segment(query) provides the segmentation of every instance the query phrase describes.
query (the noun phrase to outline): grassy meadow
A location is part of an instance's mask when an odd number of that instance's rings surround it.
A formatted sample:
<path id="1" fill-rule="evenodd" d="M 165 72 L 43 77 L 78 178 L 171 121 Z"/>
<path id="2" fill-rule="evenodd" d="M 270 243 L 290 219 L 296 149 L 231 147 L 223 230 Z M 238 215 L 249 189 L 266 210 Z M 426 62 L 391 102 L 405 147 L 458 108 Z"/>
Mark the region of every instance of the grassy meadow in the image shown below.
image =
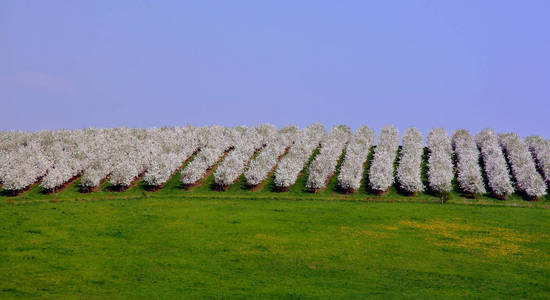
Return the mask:
<path id="1" fill-rule="evenodd" d="M 88 299 L 253 298 L 500 298 L 547 298 L 550 292 L 550 209 L 419 203 L 368 203 L 360 201 L 344 201 L 196 198 L 153 197 L 148 198 L 93 201 L 38 202 L 16 205 L 2 202 L 0 210 L 0 298 Z"/>

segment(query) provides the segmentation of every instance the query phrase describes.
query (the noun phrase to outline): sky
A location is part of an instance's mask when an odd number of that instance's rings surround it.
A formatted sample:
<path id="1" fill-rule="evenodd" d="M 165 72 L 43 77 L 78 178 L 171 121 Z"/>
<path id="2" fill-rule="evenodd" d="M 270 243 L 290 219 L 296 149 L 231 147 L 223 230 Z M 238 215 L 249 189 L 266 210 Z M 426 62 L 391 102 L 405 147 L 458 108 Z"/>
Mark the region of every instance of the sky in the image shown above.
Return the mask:
<path id="1" fill-rule="evenodd" d="M 255 125 L 268 122 L 277 126 L 296 125 L 302 127 L 318 121 L 328 128 L 344 123 L 354 129 L 366 124 L 378 132 L 384 125 L 393 124 L 402 132 L 414 125 L 426 135 L 431 128 L 445 127 L 450 133 L 462 127 L 475 133 L 489 127 L 502 132 L 515 132 L 523 136 L 535 134 L 550 138 L 550 80 L 550 1 L 181 1 L 49 1 L 2 0 L 0 4 L 0 130 L 28 130 L 118 126 L 141 127 L 184 125 Z"/>

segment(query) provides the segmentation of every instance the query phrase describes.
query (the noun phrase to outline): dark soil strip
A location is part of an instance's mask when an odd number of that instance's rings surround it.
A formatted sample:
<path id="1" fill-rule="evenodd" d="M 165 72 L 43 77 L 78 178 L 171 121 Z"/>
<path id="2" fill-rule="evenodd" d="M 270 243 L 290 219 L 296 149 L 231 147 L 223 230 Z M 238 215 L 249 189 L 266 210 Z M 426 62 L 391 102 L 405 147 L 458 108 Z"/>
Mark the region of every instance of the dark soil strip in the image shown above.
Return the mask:
<path id="1" fill-rule="evenodd" d="M 49 189 L 44 189 L 43 193 L 46 194 L 51 194 L 58 193 L 63 191 L 71 185 L 77 180 L 79 179 L 82 174 L 83 173 L 80 173 L 74 176 L 66 182 L 59 186 L 55 188 Z"/>
<path id="2" fill-rule="evenodd" d="M 43 177 L 44 176 L 41 176 L 32 184 L 24 188 L 17 190 L 4 190 L 2 191 L 2 195 L 14 197 L 17 196 L 21 196 L 23 195 L 30 190 L 36 187 L 41 181 Z"/>
<path id="3" fill-rule="evenodd" d="M 120 192 L 122 192 L 130 189 L 138 183 L 140 182 L 144 175 L 144 171 L 143 173 L 139 174 L 131 183 L 129 186 L 115 185 L 108 187 L 109 191 Z"/>
<path id="4" fill-rule="evenodd" d="M 97 186 L 94 187 L 80 186 L 79 191 L 82 193 L 91 193 L 99 190 L 102 185 L 109 179 L 109 174 L 108 176 L 102 179 Z"/>

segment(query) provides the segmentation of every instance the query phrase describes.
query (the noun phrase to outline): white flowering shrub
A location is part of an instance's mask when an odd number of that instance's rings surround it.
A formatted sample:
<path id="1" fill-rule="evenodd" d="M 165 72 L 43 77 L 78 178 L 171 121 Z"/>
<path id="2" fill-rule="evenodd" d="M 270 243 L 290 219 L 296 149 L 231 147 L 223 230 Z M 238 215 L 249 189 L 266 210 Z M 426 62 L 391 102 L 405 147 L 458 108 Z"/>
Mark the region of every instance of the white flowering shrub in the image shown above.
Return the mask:
<path id="1" fill-rule="evenodd" d="M 380 134 L 378 144 L 376 148 L 370 169 L 369 178 L 370 188 L 378 192 L 385 192 L 394 183 L 394 165 L 399 145 L 399 133 L 396 127 L 390 125 L 383 128 Z"/>
<path id="2" fill-rule="evenodd" d="M 194 158 L 181 172 L 183 185 L 191 185 L 196 183 L 205 176 L 208 171 L 217 163 L 227 150 L 234 146 L 235 132 L 243 129 L 230 129 L 215 125 L 211 127 L 206 131 L 201 132 L 202 136 L 201 137 L 203 146 Z"/>
<path id="3" fill-rule="evenodd" d="M 301 171 L 314 151 L 318 146 L 322 139 L 324 139 L 326 135 L 326 131 L 323 125 L 317 123 L 306 128 L 300 131 L 297 136 L 296 141 L 289 150 L 287 154 L 282 158 L 275 173 L 274 183 L 276 187 L 283 190 L 288 188 L 295 183 Z"/>
<path id="4" fill-rule="evenodd" d="M 215 183 L 219 186 L 225 188 L 233 184 L 244 171 L 245 168 L 256 151 L 260 149 L 268 140 L 272 138 L 276 131 L 275 127 L 270 125 L 263 125 L 253 129 L 247 129 L 235 137 L 235 149 L 230 152 L 229 153 L 218 167 L 214 173 Z"/>
<path id="5" fill-rule="evenodd" d="M 147 188 L 159 189 L 181 168 L 182 182 L 187 186 L 194 185 L 215 169 L 214 182 L 223 189 L 235 183 L 242 174 L 249 186 L 258 186 L 274 173 L 274 185 L 281 190 L 285 190 L 294 184 L 315 150 L 320 144 L 319 153 L 309 166 L 306 187 L 314 191 L 325 188 L 327 181 L 333 174 L 344 149 L 345 153 L 338 175 L 338 185 L 342 190 L 351 192 L 360 188 L 366 162 L 370 149 L 374 145 L 375 133 L 365 125 L 352 135 L 347 126 L 335 126 L 328 136 L 322 124 L 314 124 L 302 130 L 292 126 L 277 130 L 273 125 L 265 124 L 253 128 L 241 127 L 229 128 L 218 126 L 196 128 L 192 126 L 148 129 L 128 128 L 69 130 L 28 132 L 12 131 L 0 132 L 0 183 L 4 189 L 16 194 L 40 182 L 41 186 L 49 191 L 58 191 L 80 176 L 82 191 L 92 191 L 108 179 L 113 186 L 123 189 L 130 186 L 142 176 Z M 487 129 L 474 138 L 465 130 L 457 130 L 451 141 L 443 128 L 430 131 L 427 139 L 430 152 L 428 167 L 429 186 L 433 191 L 443 193 L 450 191 L 453 177 L 452 152 L 456 153 L 456 177 L 462 192 L 481 195 L 488 189 L 497 197 L 504 198 L 514 192 L 511 174 L 517 183 L 517 190 L 531 197 L 545 196 L 550 179 L 550 142 L 542 137 L 531 136 L 523 140 L 514 134 L 497 135 L 493 130 Z M 394 126 L 386 126 L 381 132 L 369 172 L 369 187 L 378 192 L 384 192 L 396 181 L 402 190 L 413 193 L 424 190 L 421 178 L 423 148 L 422 133 L 411 127 L 403 134 L 401 153 L 394 173 L 394 167 L 400 136 Z M 487 187 L 484 182 L 483 170 L 486 174 Z M 180 167 L 189 160 L 185 168 Z"/>
<path id="6" fill-rule="evenodd" d="M 151 158 L 150 163 L 145 173 L 144 178 L 145 183 L 150 187 L 159 188 L 165 184 L 191 155 L 197 151 L 200 145 L 200 141 L 198 135 L 198 130 L 190 126 L 179 128 L 181 127 L 155 129 L 152 133 L 155 143 L 159 147 L 153 147 L 153 154 Z"/>
<path id="7" fill-rule="evenodd" d="M 247 170 L 244 173 L 246 181 L 249 186 L 257 186 L 267 179 L 269 175 L 274 169 L 280 158 L 285 152 L 294 142 L 296 138 L 298 130 L 296 126 L 290 126 L 282 129 L 273 136 L 267 143 L 265 147 L 250 163 Z"/>
<path id="8" fill-rule="evenodd" d="M 527 143 L 532 154 L 536 161 L 538 168 L 541 172 L 544 177 L 545 181 L 550 185 L 550 142 L 542 137 L 538 136 L 530 136 L 526 138 L 526 143 Z"/>
<path id="9" fill-rule="evenodd" d="M 40 139 L 33 139 L 15 151 L 11 151 L 8 155 L 8 165 L 3 176 L 3 188 L 9 191 L 16 192 L 27 188 L 36 182 L 45 175 L 48 170 L 53 164 L 49 157 L 44 154 Z"/>
<path id="10" fill-rule="evenodd" d="M 367 126 L 362 126 L 356 131 L 347 147 L 343 162 L 340 168 L 340 172 L 338 176 L 338 184 L 342 190 L 350 192 L 359 190 L 364 171 L 364 166 L 366 162 L 370 149 L 374 145 L 375 139 L 375 132 Z"/>
<path id="11" fill-rule="evenodd" d="M 451 140 L 444 129 L 438 128 L 430 131 L 427 138 L 427 145 L 430 152 L 428 160 L 428 181 L 431 189 L 436 192 L 441 193 L 451 192 L 452 186 L 453 174 L 452 151 Z"/>
<path id="12" fill-rule="evenodd" d="M 20 148 L 25 147 L 34 137 L 35 139 L 37 134 L 18 131 L 7 131 L 5 132 L 0 132 L 0 184 L 4 181 L 4 177 L 8 174 L 13 167 L 11 162 L 12 162 L 14 156 L 16 155 Z"/>
<path id="13" fill-rule="evenodd" d="M 114 158 L 118 159 L 117 150 L 119 146 L 119 140 L 124 138 L 125 134 L 129 134 L 127 130 L 123 128 L 115 128 L 111 129 L 107 129 L 97 130 L 90 141 L 90 151 L 91 155 L 90 162 L 81 177 L 80 186 L 86 191 L 90 191 L 99 186 L 111 173 L 115 163 Z"/>
<path id="14" fill-rule="evenodd" d="M 457 180 L 461 190 L 466 193 L 475 194 L 485 194 L 486 191 L 479 162 L 480 153 L 472 136 L 467 130 L 462 129 L 455 132 L 452 139 L 452 145 L 456 155 Z"/>
<path id="15" fill-rule="evenodd" d="M 54 191 L 78 176 L 82 173 L 85 168 L 90 164 L 92 156 L 89 149 L 91 137 L 95 134 L 93 130 L 63 130 L 54 133 L 54 141 L 45 147 L 45 152 L 50 158 L 53 164 L 42 180 L 41 186 L 47 190 Z"/>
<path id="16" fill-rule="evenodd" d="M 503 199 L 514 192 L 507 164 L 503 153 L 499 143 L 498 137 L 493 129 L 486 129 L 476 135 L 476 144 L 480 150 L 483 161 L 483 165 L 488 181 L 488 186 L 495 196 Z"/>
<path id="17" fill-rule="evenodd" d="M 319 153 L 311 163 L 309 167 L 309 173 L 306 184 L 306 187 L 313 191 L 325 188 L 326 185 L 329 179 L 334 173 L 339 159 L 351 136 L 351 131 L 349 127 L 344 125 L 340 125 L 333 128 L 327 138 L 321 142 L 321 147 Z"/>
<path id="18" fill-rule="evenodd" d="M 150 131 L 154 131 L 154 129 L 149 130 L 139 129 L 128 129 L 123 140 L 119 142 L 119 147 L 117 147 L 113 161 L 114 163 L 110 178 L 110 183 L 114 186 L 120 188 L 127 188 L 140 176 L 141 176 L 150 165 L 152 158 L 159 150 L 160 145 L 154 139 Z"/>
<path id="19" fill-rule="evenodd" d="M 424 186 L 422 182 L 421 175 L 423 148 L 423 137 L 419 130 L 413 127 L 407 129 L 402 138 L 402 147 L 398 164 L 396 178 L 400 188 L 405 191 L 411 193 L 420 192 L 424 190 Z"/>
<path id="20" fill-rule="evenodd" d="M 538 197 L 546 195 L 546 185 L 541 175 L 537 172 L 535 164 L 527 145 L 517 134 L 511 133 L 499 135 L 499 140 L 501 145 L 504 150 L 510 164 L 512 172 L 516 181 L 518 190 L 531 197 Z"/>

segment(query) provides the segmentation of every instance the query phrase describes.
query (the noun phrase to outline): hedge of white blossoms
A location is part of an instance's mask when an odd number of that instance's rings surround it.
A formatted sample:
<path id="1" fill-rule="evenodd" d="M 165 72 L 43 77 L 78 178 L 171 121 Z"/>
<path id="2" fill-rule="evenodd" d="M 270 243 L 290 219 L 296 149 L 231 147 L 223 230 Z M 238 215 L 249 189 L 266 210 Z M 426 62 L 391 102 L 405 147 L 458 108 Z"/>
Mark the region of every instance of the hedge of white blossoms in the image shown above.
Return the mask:
<path id="1" fill-rule="evenodd" d="M 421 177 L 422 159 L 424 147 L 423 144 L 423 137 L 419 130 L 413 127 L 408 129 L 407 129 L 402 138 L 402 144 L 396 178 L 401 189 L 410 193 L 420 192 L 424 190 L 424 186 Z"/>
<path id="2" fill-rule="evenodd" d="M 30 186 L 36 182 L 47 173 L 48 170 L 53 164 L 50 158 L 43 153 L 40 137 L 36 138 L 38 139 L 23 142 L 21 146 L 6 153 L 4 153 L 2 178 L 3 188 L 7 190 L 15 191 L 24 189 Z"/>
<path id="3" fill-rule="evenodd" d="M 510 133 L 502 134 L 498 137 L 507 157 L 512 169 L 512 173 L 515 177 L 518 189 L 531 197 L 537 197 L 546 195 L 546 185 L 541 175 L 537 172 L 536 167 L 530 152 L 526 143 L 522 141 L 520 137 L 516 134 Z"/>
<path id="4" fill-rule="evenodd" d="M 392 125 L 383 127 L 379 137 L 379 142 L 376 148 L 370 169 L 369 178 L 369 183 L 371 188 L 376 191 L 383 192 L 387 191 L 394 181 L 394 165 L 399 145 L 399 134 L 397 128 Z"/>
<path id="5" fill-rule="evenodd" d="M 349 144 L 346 149 L 344 160 L 340 168 L 340 172 L 338 176 L 338 183 L 341 189 L 345 191 L 352 192 L 358 190 L 360 187 L 362 177 L 363 179 L 364 168 L 369 152 L 375 141 L 375 134 L 373 130 L 367 126 L 361 126 L 354 134 Z"/>
<path id="6" fill-rule="evenodd" d="M 268 141 L 273 140 L 277 131 L 274 126 L 266 124 L 252 129 L 248 129 L 246 128 L 235 137 L 234 145 L 235 149 L 231 151 L 217 168 L 214 174 L 215 183 L 220 186 L 229 186 L 233 184 L 243 172 L 256 151 L 263 147 Z"/>
<path id="7" fill-rule="evenodd" d="M 321 142 L 321 147 L 319 153 L 312 162 L 309 167 L 309 173 L 306 185 L 307 188 L 314 190 L 325 188 L 328 181 L 335 171 L 339 159 L 351 136 L 351 131 L 349 127 L 344 125 L 339 125 L 332 129 L 327 139 Z"/>
<path id="8" fill-rule="evenodd" d="M 114 186 L 123 188 L 128 187 L 141 175 L 143 174 L 150 164 L 154 150 L 158 145 L 151 143 L 150 139 L 152 138 L 147 130 L 143 129 L 129 129 L 125 139 L 119 142 L 116 153 L 117 157 L 114 161 L 113 168 L 110 177 L 110 183 Z"/>
<path id="9" fill-rule="evenodd" d="M 436 192 L 442 193 L 451 191 L 452 187 L 453 172 L 452 153 L 451 140 L 444 129 L 438 128 L 430 131 L 427 138 L 427 145 L 430 152 L 428 160 L 428 181 L 431 189 Z"/>
<path id="10" fill-rule="evenodd" d="M 216 125 L 201 133 L 201 137 L 203 138 L 202 145 L 203 145 L 192 161 L 181 171 L 182 179 L 183 184 L 191 185 L 196 183 L 205 176 L 206 172 L 216 164 L 224 154 L 227 151 L 234 146 L 235 139 L 233 137 L 243 130 L 243 128 L 239 128 L 231 129 Z"/>
<path id="11" fill-rule="evenodd" d="M 118 144 L 118 138 L 122 138 L 128 132 L 122 128 L 115 128 L 113 129 L 98 130 L 96 135 L 91 138 L 90 155 L 91 153 L 90 160 L 88 167 L 84 171 L 81 178 L 80 184 L 82 187 L 91 189 L 99 186 L 103 180 L 104 180 L 110 175 L 114 161 L 118 156 L 115 150 Z"/>
<path id="12" fill-rule="evenodd" d="M 244 173 L 246 181 L 249 186 L 257 186 L 266 180 L 277 164 L 281 157 L 294 142 L 297 136 L 298 128 L 294 126 L 290 126 L 281 129 L 268 141 L 265 147 L 250 163 L 247 170 Z"/>
<path id="13" fill-rule="evenodd" d="M 304 167 L 315 149 L 319 146 L 319 144 L 326 136 L 326 132 L 325 128 L 322 124 L 316 123 L 300 131 L 297 136 L 296 141 L 285 156 L 281 160 L 275 172 L 274 182 L 276 187 L 283 189 L 290 187 L 295 183 L 301 171 Z"/>
<path id="14" fill-rule="evenodd" d="M 486 129 L 476 135 L 476 142 L 480 150 L 483 161 L 483 165 L 487 178 L 489 187 L 494 195 L 501 198 L 505 198 L 508 195 L 512 194 L 514 191 L 510 177 L 510 173 L 503 153 L 498 141 L 498 137 L 493 129 Z"/>
<path id="15" fill-rule="evenodd" d="M 456 154 L 457 180 L 461 190 L 466 193 L 477 194 L 485 194 L 486 191 L 479 162 L 480 153 L 470 133 L 466 130 L 461 129 L 456 131 L 453 136 L 452 141 L 453 148 Z"/>
<path id="16" fill-rule="evenodd" d="M 283 191 L 294 184 L 316 148 L 321 145 L 319 153 L 310 164 L 306 186 L 313 191 L 324 188 L 328 179 L 333 175 L 345 147 L 345 154 L 337 177 L 340 190 L 352 192 L 360 188 L 368 155 L 375 139 L 375 133 L 365 125 L 352 134 L 347 126 L 335 126 L 328 136 L 322 124 L 315 124 L 301 130 L 293 126 L 277 129 L 270 124 L 249 128 L 244 126 L 229 128 L 220 126 L 200 127 L 187 126 L 144 129 L 134 128 L 88 129 L 27 132 L 12 131 L 0 133 L 0 183 L 3 189 L 16 194 L 39 183 L 42 188 L 52 192 L 58 191 L 80 176 L 80 184 L 84 191 L 92 191 L 107 180 L 122 190 L 142 179 L 147 187 L 160 188 L 181 169 L 181 181 L 187 186 L 198 183 L 215 168 L 214 181 L 224 189 L 237 181 L 242 174 L 249 186 L 257 186 L 273 175 L 275 186 Z M 474 140 L 467 130 L 456 130 L 451 141 L 444 129 L 434 129 L 428 134 L 427 143 L 430 154 L 428 161 L 429 188 L 437 192 L 449 192 L 454 171 L 451 157 L 454 149 L 456 156 L 456 175 L 461 192 L 483 195 L 489 189 L 496 197 L 504 198 L 514 192 L 513 177 L 517 183 L 518 191 L 531 197 L 546 195 L 550 177 L 550 142 L 542 137 L 532 136 L 523 140 L 515 134 L 498 135 L 492 130 L 488 129 L 476 135 Z M 423 153 L 422 134 L 414 128 L 409 128 L 403 136 L 402 146 L 395 174 L 394 168 L 399 142 L 398 130 L 392 126 L 386 126 L 381 132 L 369 172 L 369 187 L 382 193 L 396 182 L 403 190 L 414 193 L 426 189 L 420 178 Z M 483 173 L 487 178 L 487 187 L 484 183 Z M 189 161 L 185 168 L 181 168 L 185 161 Z"/>
<path id="17" fill-rule="evenodd" d="M 539 136 L 530 136 L 526 138 L 526 142 L 528 145 L 530 150 L 536 161 L 538 167 L 541 171 L 547 184 L 550 185 L 550 141 L 543 138 Z"/>
<path id="18" fill-rule="evenodd" d="M 50 190 L 54 190 L 60 187 L 65 183 L 69 181 L 74 177 L 79 175 L 87 168 L 90 161 L 90 154 L 88 141 L 91 137 L 91 131 L 86 132 L 81 130 L 70 131 L 66 130 L 56 132 L 57 136 L 53 138 L 51 144 L 45 148 L 46 154 L 52 160 L 52 165 L 45 176 L 43 177 L 40 185 L 44 188 Z"/>
<path id="19" fill-rule="evenodd" d="M 200 140 L 198 135 L 199 130 L 190 126 L 185 127 L 165 128 L 156 129 L 152 133 L 155 138 L 151 141 L 154 146 L 150 163 L 144 176 L 144 180 L 147 185 L 154 187 L 160 187 L 166 183 L 175 172 L 177 172 L 184 162 L 191 157 L 192 154 L 197 151 L 200 146 Z"/>

